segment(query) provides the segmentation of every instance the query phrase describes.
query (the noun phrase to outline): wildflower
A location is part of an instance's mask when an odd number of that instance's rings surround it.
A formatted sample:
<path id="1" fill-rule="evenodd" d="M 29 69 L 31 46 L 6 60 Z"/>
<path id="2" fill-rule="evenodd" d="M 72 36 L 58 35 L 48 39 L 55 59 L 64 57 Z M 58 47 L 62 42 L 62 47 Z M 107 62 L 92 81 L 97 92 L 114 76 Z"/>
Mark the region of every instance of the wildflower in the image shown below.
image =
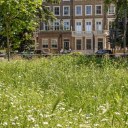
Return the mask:
<path id="1" fill-rule="evenodd" d="M 72 112 L 72 109 L 69 109 L 68 112 Z"/>
<path id="2" fill-rule="evenodd" d="M 42 113 L 38 114 L 42 117 L 43 117 L 43 114 Z"/>
<path id="3" fill-rule="evenodd" d="M 87 119 L 91 118 L 90 115 L 91 114 L 86 114 L 85 117 Z"/>
<path id="4" fill-rule="evenodd" d="M 103 110 L 102 108 L 102 114 L 106 113 L 107 111 L 108 110 L 104 108 Z"/>
<path id="5" fill-rule="evenodd" d="M 16 125 L 15 122 L 12 122 L 12 125 Z"/>
<path id="6" fill-rule="evenodd" d="M 65 110 L 65 108 L 63 107 L 61 107 L 60 110 Z"/>
<path id="7" fill-rule="evenodd" d="M 116 115 L 120 115 L 120 113 L 119 112 L 115 112 Z"/>
<path id="8" fill-rule="evenodd" d="M 19 126 L 20 126 L 20 123 L 19 122 L 15 123 Z"/>
<path id="9" fill-rule="evenodd" d="M 32 115 L 28 115 L 28 121 L 30 121 L 35 122 L 35 118 L 32 117 Z"/>
<path id="10" fill-rule="evenodd" d="M 62 125 L 61 124 L 57 124 L 57 127 L 62 127 Z"/>
<path id="11" fill-rule="evenodd" d="M 126 115 L 128 115 L 128 112 L 125 112 Z"/>
<path id="12" fill-rule="evenodd" d="M 94 124 L 95 127 L 99 126 L 99 124 Z"/>
<path id="13" fill-rule="evenodd" d="M 11 106 L 12 105 L 15 103 L 11 102 Z"/>
<path id="14" fill-rule="evenodd" d="M 48 125 L 48 122 L 43 122 L 44 125 Z"/>
<path id="15" fill-rule="evenodd" d="M 14 120 L 18 120 L 18 116 L 16 116 L 15 115 Z"/>
<path id="16" fill-rule="evenodd" d="M 5 122 L 4 121 L 3 126 L 7 126 L 8 124 L 9 123 Z"/>
<path id="17" fill-rule="evenodd" d="M 72 118 L 76 121 L 79 119 L 76 118 Z"/>
<path id="18" fill-rule="evenodd" d="M 21 78 L 21 76 L 17 76 L 20 78 Z"/>
<path id="19" fill-rule="evenodd" d="M 81 127 L 79 128 L 91 128 L 89 125 L 83 124 L 78 125 Z"/>
<path id="20" fill-rule="evenodd" d="M 126 125 L 128 125 L 128 122 L 126 122 Z"/>
<path id="21" fill-rule="evenodd" d="M 35 127 L 39 127 L 39 125 L 37 124 L 35 124 Z"/>
<path id="22" fill-rule="evenodd" d="M 32 110 L 27 110 L 29 114 L 30 113 L 31 113 Z"/>
<path id="23" fill-rule="evenodd" d="M 69 124 L 72 124 L 74 122 L 69 122 Z"/>
<path id="24" fill-rule="evenodd" d="M 108 119 L 104 118 L 100 121 L 103 122 L 108 121 Z"/>

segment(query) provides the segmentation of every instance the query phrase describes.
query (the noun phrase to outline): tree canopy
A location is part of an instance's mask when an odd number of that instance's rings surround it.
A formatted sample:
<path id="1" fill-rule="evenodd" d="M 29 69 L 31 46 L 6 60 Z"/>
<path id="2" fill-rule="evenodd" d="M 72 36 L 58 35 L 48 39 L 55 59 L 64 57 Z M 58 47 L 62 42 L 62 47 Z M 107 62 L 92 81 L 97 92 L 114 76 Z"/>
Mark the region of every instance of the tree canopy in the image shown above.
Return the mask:
<path id="1" fill-rule="evenodd" d="M 15 42 L 15 44 L 20 44 L 21 42 L 21 38 L 15 38 L 17 37 L 16 35 L 23 33 L 23 36 L 21 37 L 27 38 L 31 38 L 30 33 L 32 36 L 32 32 L 35 31 L 36 28 L 38 28 L 40 22 L 44 20 L 44 21 L 46 20 L 55 18 L 53 15 L 53 13 L 46 9 L 44 5 L 43 7 L 42 0 L 1 0 L 0 3 L 0 35 L 6 39 L 8 50 L 10 49 L 10 42 Z M 54 0 L 46 0 L 46 2 L 54 2 Z M 56 1 L 59 2 L 59 0 Z"/>
<path id="2" fill-rule="evenodd" d="M 128 36 L 128 26 L 127 22 L 128 12 L 128 0 L 104 0 L 106 7 L 110 7 L 108 6 L 112 3 L 114 3 L 116 7 L 115 20 L 113 27 L 113 29 L 116 29 L 113 31 L 116 31 L 115 37 L 116 43 L 120 45 L 125 48 L 126 46 L 127 44 L 128 46 L 127 34 Z"/>

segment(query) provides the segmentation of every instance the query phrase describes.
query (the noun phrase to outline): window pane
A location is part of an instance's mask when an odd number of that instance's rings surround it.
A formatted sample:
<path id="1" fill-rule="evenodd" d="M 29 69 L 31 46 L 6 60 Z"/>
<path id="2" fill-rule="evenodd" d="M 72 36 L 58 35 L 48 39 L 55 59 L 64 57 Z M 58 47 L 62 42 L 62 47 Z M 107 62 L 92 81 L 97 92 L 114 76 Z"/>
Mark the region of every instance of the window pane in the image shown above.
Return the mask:
<path id="1" fill-rule="evenodd" d="M 69 7 L 64 7 L 64 15 L 69 15 Z"/>
<path id="2" fill-rule="evenodd" d="M 82 14 L 82 10 L 81 6 L 77 6 L 76 9 L 76 14 L 78 15 L 82 15 L 81 12 Z"/>
<path id="3" fill-rule="evenodd" d="M 96 14 L 101 14 L 101 6 L 96 6 Z"/>
<path id="4" fill-rule="evenodd" d="M 59 30 L 60 28 L 60 23 L 57 21 L 55 21 L 54 24 L 54 30 Z"/>
<path id="5" fill-rule="evenodd" d="M 91 39 L 86 39 L 86 47 L 89 51 L 91 48 Z"/>
<path id="6" fill-rule="evenodd" d="M 48 48 L 48 40 L 47 39 L 43 39 L 42 42 L 43 49 L 44 48 Z"/>
<path id="7" fill-rule="evenodd" d="M 96 21 L 96 30 L 101 31 L 102 31 L 102 24 L 99 20 L 97 23 Z"/>
<path id="8" fill-rule="evenodd" d="M 91 32 L 92 30 L 92 26 L 90 21 L 89 21 L 87 22 L 86 23 L 86 32 Z"/>
<path id="9" fill-rule="evenodd" d="M 81 50 L 81 40 L 79 39 L 77 40 L 76 41 L 76 48 L 77 50 Z"/>
<path id="10" fill-rule="evenodd" d="M 91 6 L 86 6 L 86 13 L 87 15 L 91 15 Z"/>
<path id="11" fill-rule="evenodd" d="M 60 7 L 54 7 L 54 14 L 56 15 L 60 15 L 59 8 Z"/>
<path id="12" fill-rule="evenodd" d="M 69 21 L 64 21 L 64 30 L 70 30 L 70 25 Z"/>
<path id="13" fill-rule="evenodd" d="M 52 39 L 51 42 L 51 47 L 53 48 L 57 48 L 58 46 L 57 39 Z"/>

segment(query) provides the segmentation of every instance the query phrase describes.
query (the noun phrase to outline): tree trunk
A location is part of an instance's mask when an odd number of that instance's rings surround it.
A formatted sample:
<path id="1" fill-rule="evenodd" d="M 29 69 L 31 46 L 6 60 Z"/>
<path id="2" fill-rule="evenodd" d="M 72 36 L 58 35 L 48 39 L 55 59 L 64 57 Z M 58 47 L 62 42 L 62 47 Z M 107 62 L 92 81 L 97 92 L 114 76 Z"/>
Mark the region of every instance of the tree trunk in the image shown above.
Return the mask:
<path id="1" fill-rule="evenodd" d="M 126 39 L 127 25 L 127 0 L 125 0 L 124 14 L 124 40 L 123 44 L 124 50 L 124 55 L 126 52 Z"/>
<path id="2" fill-rule="evenodd" d="M 7 56 L 9 62 L 10 60 L 10 45 L 9 40 L 9 36 L 7 36 Z"/>
<path id="3" fill-rule="evenodd" d="M 7 57 L 9 62 L 10 60 L 10 44 L 9 39 L 10 41 L 9 36 L 9 27 L 8 23 L 6 23 L 7 31 Z"/>

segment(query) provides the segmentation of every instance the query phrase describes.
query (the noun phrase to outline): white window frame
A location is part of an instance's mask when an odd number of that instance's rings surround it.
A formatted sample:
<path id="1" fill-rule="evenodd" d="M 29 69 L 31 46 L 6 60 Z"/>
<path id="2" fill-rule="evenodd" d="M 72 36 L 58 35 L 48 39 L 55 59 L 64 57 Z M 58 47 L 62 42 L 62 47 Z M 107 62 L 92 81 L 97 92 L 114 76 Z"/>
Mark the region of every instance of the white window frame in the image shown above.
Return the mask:
<path id="1" fill-rule="evenodd" d="M 103 31 L 103 19 L 101 18 L 97 19 L 95 19 L 95 31 Z M 101 24 L 102 30 L 97 30 L 97 22 L 101 22 Z"/>
<path id="2" fill-rule="evenodd" d="M 75 16 L 82 16 L 82 5 L 75 5 Z M 77 7 L 81 7 L 81 14 L 77 14 Z"/>
<path id="3" fill-rule="evenodd" d="M 70 6 L 65 6 L 67 5 L 63 6 L 63 16 L 70 16 Z M 64 8 L 67 7 L 69 8 L 68 12 L 69 10 L 68 14 L 65 15 L 64 12 Z"/>
<path id="4" fill-rule="evenodd" d="M 48 49 L 49 47 L 49 40 L 44 38 L 42 38 L 42 45 L 42 49 Z M 48 47 L 47 48 L 43 47 L 43 45 L 48 45 Z M 43 41 L 47 41 L 47 44 L 43 42 Z"/>
<path id="5" fill-rule="evenodd" d="M 84 31 L 83 30 L 83 20 L 81 19 L 76 19 L 75 21 L 75 31 L 80 32 Z M 77 31 L 77 26 L 76 28 L 77 24 L 76 25 L 77 22 L 81 22 L 81 31 Z"/>
<path id="6" fill-rule="evenodd" d="M 102 5 L 95 5 L 95 15 L 102 15 Z M 97 7 L 100 6 L 101 6 L 101 14 L 97 14 Z"/>
<path id="7" fill-rule="evenodd" d="M 63 30 L 65 30 L 64 26 L 64 22 L 69 22 L 69 29 L 65 29 L 68 30 L 70 30 L 70 19 L 64 19 L 63 22 Z"/>
<path id="8" fill-rule="evenodd" d="M 108 15 L 114 15 L 115 14 L 115 8 L 116 8 L 114 4 L 110 4 L 109 8 L 108 9 Z M 114 8 L 113 12 L 114 11 L 112 14 L 110 11 L 110 7 L 114 7 Z"/>
<path id="9" fill-rule="evenodd" d="M 58 40 L 56 38 L 52 38 L 51 41 L 51 49 L 58 49 Z M 56 43 L 57 47 L 52 47 L 53 43 L 52 45 L 53 41 L 52 43 L 53 40 L 57 42 Z M 55 45 L 55 44 L 54 43 L 54 45 Z"/>
<path id="10" fill-rule="evenodd" d="M 81 49 L 80 50 L 84 49 L 83 48 L 83 42 L 82 44 L 83 40 L 82 38 L 75 38 L 75 50 L 77 50 L 77 40 L 81 40 Z"/>
<path id="11" fill-rule="evenodd" d="M 60 16 L 60 6 L 53 6 L 53 11 L 55 16 Z M 55 12 L 55 8 L 58 7 L 59 9 L 59 15 L 56 15 Z"/>
<path id="12" fill-rule="evenodd" d="M 94 30 L 92 30 L 93 28 L 93 26 L 92 22 L 93 24 L 92 19 L 88 19 L 86 20 L 85 21 L 85 31 L 86 33 L 90 33 Z M 87 31 L 86 26 L 87 21 L 88 22 L 91 22 L 91 31 Z"/>
<path id="13" fill-rule="evenodd" d="M 93 39 L 91 38 L 86 38 L 85 41 L 85 49 L 88 50 L 92 50 L 93 48 Z M 87 40 L 90 39 L 91 41 L 91 49 L 87 49 Z"/>
<path id="14" fill-rule="evenodd" d="M 114 22 L 115 20 L 115 18 L 108 18 L 108 27 L 107 27 L 109 31 L 109 26 L 110 22 Z"/>
<path id="15" fill-rule="evenodd" d="M 92 5 L 85 5 L 85 15 L 88 16 L 92 15 Z M 86 8 L 88 7 L 86 6 L 90 6 L 91 8 L 91 14 L 87 14 Z"/>
<path id="16" fill-rule="evenodd" d="M 47 24 L 45 23 L 43 23 L 43 30 L 45 31 L 49 30 L 49 26 L 47 22 Z M 46 28 L 47 26 L 47 30 Z"/>
<path id="17" fill-rule="evenodd" d="M 55 30 L 60 31 L 58 30 L 60 30 L 60 20 L 55 20 L 53 23 L 52 27 L 54 31 Z M 55 23 L 59 23 L 59 25 L 57 26 L 58 25 L 55 25 Z M 58 29 L 56 29 L 55 29 L 55 27 L 56 26 L 56 28 L 57 28 L 58 27 Z"/>

